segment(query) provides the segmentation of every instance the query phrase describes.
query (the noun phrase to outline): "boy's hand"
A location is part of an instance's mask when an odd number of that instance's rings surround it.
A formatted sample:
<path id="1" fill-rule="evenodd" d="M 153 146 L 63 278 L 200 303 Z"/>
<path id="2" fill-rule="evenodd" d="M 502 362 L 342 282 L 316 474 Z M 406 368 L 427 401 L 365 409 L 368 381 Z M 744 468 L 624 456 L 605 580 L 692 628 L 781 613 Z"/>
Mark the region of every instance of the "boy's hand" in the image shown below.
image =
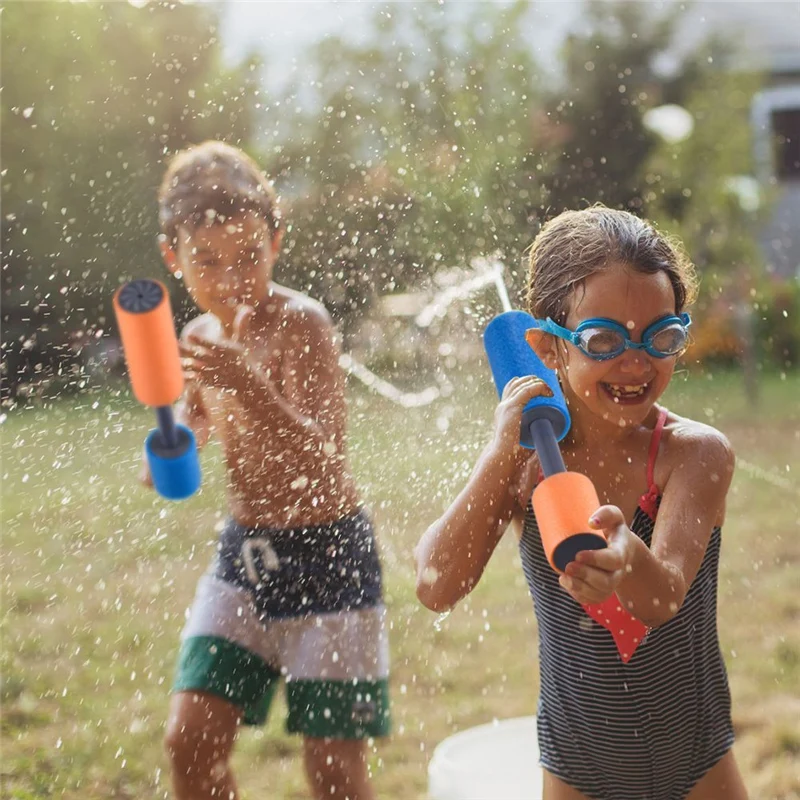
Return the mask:
<path id="1" fill-rule="evenodd" d="M 564 575 L 560 576 L 559 583 L 576 601 L 583 605 L 601 603 L 616 592 L 617 588 L 628 573 L 633 557 L 634 535 L 629 529 L 619 508 L 612 505 L 606 505 L 597 510 L 589 521 L 589 528 L 604 531 L 608 545 L 605 549 L 580 551 L 573 562 L 567 565 Z"/>
<path id="2" fill-rule="evenodd" d="M 138 477 L 140 484 L 148 488 L 154 488 L 152 478 L 147 461 L 146 456 L 143 455 Z"/>
<path id="3" fill-rule="evenodd" d="M 195 381 L 206 386 L 221 389 L 235 394 L 244 393 L 250 388 L 253 372 L 243 342 L 247 334 L 250 322 L 254 314 L 254 309 L 248 306 L 242 306 L 238 309 L 233 326 L 232 338 L 213 341 L 197 334 L 189 334 L 186 342 L 181 342 L 180 347 L 184 376 L 187 381 Z"/>

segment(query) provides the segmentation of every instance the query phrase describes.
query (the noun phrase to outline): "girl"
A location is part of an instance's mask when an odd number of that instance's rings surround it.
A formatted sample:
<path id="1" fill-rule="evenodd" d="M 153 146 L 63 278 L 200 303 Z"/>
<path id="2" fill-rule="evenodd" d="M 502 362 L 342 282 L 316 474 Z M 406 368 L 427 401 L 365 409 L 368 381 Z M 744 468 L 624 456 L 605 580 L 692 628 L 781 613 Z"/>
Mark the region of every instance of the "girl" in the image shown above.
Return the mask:
<path id="1" fill-rule="evenodd" d="M 436 612 L 450 608 L 474 587 L 510 521 L 521 527 L 520 554 L 539 625 L 540 691 L 537 719 L 546 800 L 747 800 L 734 758 L 730 695 L 716 628 L 717 577 L 725 499 L 734 469 L 733 451 L 722 433 L 657 406 L 686 345 L 690 320 L 684 309 L 695 298 L 695 272 L 680 248 L 667 241 L 648 223 L 628 213 L 598 206 L 561 214 L 543 227 L 530 252 L 528 309 L 539 323 L 526 337 L 539 358 L 558 375 L 573 423 L 561 447 L 566 468 L 590 477 L 603 504 L 586 523 L 606 536 L 607 549 L 580 552 L 561 577 L 549 566 L 529 499 L 541 475 L 535 453 L 518 446 L 522 409 L 533 398 L 551 391 L 536 377 L 513 378 L 505 388 L 494 418 L 494 436 L 482 453 L 467 484 L 442 517 L 427 530 L 416 548 L 418 598 Z M 645 633 L 628 654 L 588 610 L 616 596 L 619 628 L 628 621 Z"/>

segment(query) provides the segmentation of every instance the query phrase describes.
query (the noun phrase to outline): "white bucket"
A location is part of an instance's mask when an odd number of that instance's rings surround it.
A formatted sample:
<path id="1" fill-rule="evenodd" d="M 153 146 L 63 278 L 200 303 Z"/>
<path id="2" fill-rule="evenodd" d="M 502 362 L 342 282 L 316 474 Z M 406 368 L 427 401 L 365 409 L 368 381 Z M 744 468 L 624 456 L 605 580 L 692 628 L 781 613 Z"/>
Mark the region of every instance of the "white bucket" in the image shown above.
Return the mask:
<path id="1" fill-rule="evenodd" d="M 539 763 L 539 751 L 536 733 L 536 718 L 532 716 L 499 721 L 465 730 L 443 740 L 435 749 L 428 768 L 428 791 L 430 800 L 542 800 L 542 769 Z"/>

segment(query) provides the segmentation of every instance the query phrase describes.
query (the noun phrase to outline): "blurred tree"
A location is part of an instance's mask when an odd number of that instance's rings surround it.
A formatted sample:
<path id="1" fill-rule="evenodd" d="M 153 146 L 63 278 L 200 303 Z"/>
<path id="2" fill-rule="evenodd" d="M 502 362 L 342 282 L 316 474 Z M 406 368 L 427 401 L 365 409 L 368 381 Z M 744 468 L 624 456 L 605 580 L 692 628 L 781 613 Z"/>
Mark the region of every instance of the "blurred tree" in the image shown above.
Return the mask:
<path id="1" fill-rule="evenodd" d="M 112 326 L 110 296 L 121 278 L 157 271 L 155 193 L 168 154 L 188 143 L 215 136 L 261 152 L 260 161 L 279 187 L 289 224 L 277 278 L 322 299 L 349 334 L 376 295 L 423 286 L 445 267 L 468 264 L 474 256 L 497 253 L 509 267 L 512 302 L 523 281 L 519 264 L 544 217 L 597 200 L 650 215 L 684 237 L 697 264 L 710 276 L 755 262 L 754 217 L 745 218 L 729 178 L 749 171 L 747 108 L 752 84 L 709 63 L 707 48 L 676 57 L 676 5 L 666 11 L 630 2 L 586 3 L 580 31 L 567 40 L 561 55 L 561 81 L 541 72 L 534 57 L 537 7 L 519 0 L 503 4 L 384 4 L 377 7 L 368 33 L 358 39 L 328 37 L 306 52 L 315 80 L 295 79 L 280 97 L 265 97 L 256 60 L 248 57 L 230 69 L 222 65 L 216 6 L 152 2 L 140 9 L 130 4 L 16 3 L 4 9 L 2 136 L 4 366 L 9 380 L 20 380 L 19 370 L 58 369 L 47 360 L 75 350 L 74 337 Z M 645 127 L 644 112 L 666 102 L 684 104 L 695 117 L 695 133 L 682 145 L 669 145 Z M 656 68 L 669 55 L 674 65 L 668 78 Z M 185 295 L 174 283 L 176 306 Z"/>
<path id="2" fill-rule="evenodd" d="M 769 205 L 753 178 L 751 127 L 748 123 L 752 99 L 762 82 L 761 74 L 713 67 L 702 72 L 687 86 L 683 104 L 695 122 L 690 136 L 679 142 L 660 141 L 643 167 L 647 213 L 665 229 L 679 236 L 702 277 L 693 334 L 697 345 L 686 354 L 689 363 L 743 365 L 747 397 L 753 406 L 757 400 L 756 361 L 760 354 L 755 338 L 757 333 L 753 305 L 755 287 L 764 277 L 764 260 L 758 245 L 758 230 L 766 218 Z M 706 60 L 710 65 L 734 61 L 728 47 L 710 42 Z"/>
<path id="3" fill-rule="evenodd" d="M 568 36 L 562 52 L 563 80 L 548 92 L 539 130 L 541 145 L 550 145 L 551 154 L 545 175 L 551 213 L 595 202 L 642 213 L 642 166 L 657 143 L 657 137 L 646 128 L 643 121 L 643 111 L 660 103 L 667 81 L 657 71 L 658 62 L 672 49 L 680 7 L 676 6 L 670 11 L 657 11 L 648 3 L 614 2 L 586 3 L 583 32 Z M 679 86 L 682 69 L 671 79 Z"/>
<path id="4" fill-rule="evenodd" d="M 525 234 L 529 211 L 540 204 L 536 160 L 531 157 L 532 111 L 536 103 L 538 73 L 523 23 L 529 7 L 522 1 L 500 8 L 490 4 L 455 6 L 398 4 L 380 8 L 373 22 L 374 32 L 366 45 L 338 39 L 324 40 L 310 56 L 316 67 L 315 95 L 282 147 L 280 172 L 291 206 L 292 234 L 287 239 L 291 281 L 324 299 L 345 320 L 368 305 L 373 295 L 416 286 L 444 266 L 467 264 L 471 256 L 499 251 L 508 264 L 517 265 L 530 237 Z M 293 84 L 287 92 L 290 99 L 302 95 L 302 87 Z"/>
<path id="5" fill-rule="evenodd" d="M 141 274 L 158 274 L 156 192 L 167 155 L 185 144 L 219 136 L 235 143 L 247 142 L 255 121 L 257 88 L 254 58 L 231 69 L 223 67 L 217 31 L 217 10 L 209 6 L 152 3 L 140 9 L 126 3 L 72 3 L 52 1 L 39 3 L 12 3 L 3 8 L 2 177 L 3 218 L 2 235 L 2 299 L 4 392 L 39 372 L 64 371 L 78 349 L 100 329 L 114 328 L 109 299 L 121 280 Z M 183 297 L 180 287 L 173 285 L 177 305 Z"/>

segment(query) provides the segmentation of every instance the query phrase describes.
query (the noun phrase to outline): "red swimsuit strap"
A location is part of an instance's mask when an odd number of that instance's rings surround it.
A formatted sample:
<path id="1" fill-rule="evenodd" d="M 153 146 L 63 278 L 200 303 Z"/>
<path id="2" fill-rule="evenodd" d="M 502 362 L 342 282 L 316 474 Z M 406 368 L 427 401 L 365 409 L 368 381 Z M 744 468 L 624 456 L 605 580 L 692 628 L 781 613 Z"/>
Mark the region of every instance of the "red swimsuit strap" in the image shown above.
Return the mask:
<path id="1" fill-rule="evenodd" d="M 647 480 L 648 490 L 652 490 L 654 483 L 654 473 L 655 463 L 662 435 L 663 430 L 668 414 L 667 408 L 661 408 L 659 414 L 655 428 L 651 437 L 649 452 L 647 474 Z"/>
<path id="2" fill-rule="evenodd" d="M 651 436 L 648 459 L 647 476 L 648 494 L 657 497 L 660 492 L 654 481 L 654 471 L 656 459 L 668 413 L 667 408 L 660 408 L 658 418 L 653 432 Z M 538 473 L 537 484 L 544 479 L 543 471 L 539 465 Z"/>

